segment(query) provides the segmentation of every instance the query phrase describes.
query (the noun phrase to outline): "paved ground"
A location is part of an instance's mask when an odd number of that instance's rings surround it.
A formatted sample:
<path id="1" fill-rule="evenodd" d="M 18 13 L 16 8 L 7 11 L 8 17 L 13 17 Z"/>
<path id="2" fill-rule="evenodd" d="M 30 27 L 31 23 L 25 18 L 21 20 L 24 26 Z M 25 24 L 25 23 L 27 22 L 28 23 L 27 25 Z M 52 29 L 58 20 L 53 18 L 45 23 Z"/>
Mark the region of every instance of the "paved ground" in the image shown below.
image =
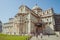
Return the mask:
<path id="1" fill-rule="evenodd" d="M 60 40 L 60 36 L 52 35 L 49 36 L 48 35 L 42 36 L 42 39 L 41 36 L 35 37 L 37 36 L 33 36 L 30 40 Z"/>

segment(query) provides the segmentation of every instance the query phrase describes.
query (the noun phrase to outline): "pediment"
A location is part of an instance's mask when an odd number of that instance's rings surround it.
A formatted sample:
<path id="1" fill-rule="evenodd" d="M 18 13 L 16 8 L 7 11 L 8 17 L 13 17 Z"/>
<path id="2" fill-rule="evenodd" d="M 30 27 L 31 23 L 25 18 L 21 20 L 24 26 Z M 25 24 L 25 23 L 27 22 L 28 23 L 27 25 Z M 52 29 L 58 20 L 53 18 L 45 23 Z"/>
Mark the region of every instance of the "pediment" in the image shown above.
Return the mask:
<path id="1" fill-rule="evenodd" d="M 18 13 L 29 13 L 30 9 L 31 8 L 26 7 L 28 6 L 22 5 L 19 7 L 19 9 Z"/>

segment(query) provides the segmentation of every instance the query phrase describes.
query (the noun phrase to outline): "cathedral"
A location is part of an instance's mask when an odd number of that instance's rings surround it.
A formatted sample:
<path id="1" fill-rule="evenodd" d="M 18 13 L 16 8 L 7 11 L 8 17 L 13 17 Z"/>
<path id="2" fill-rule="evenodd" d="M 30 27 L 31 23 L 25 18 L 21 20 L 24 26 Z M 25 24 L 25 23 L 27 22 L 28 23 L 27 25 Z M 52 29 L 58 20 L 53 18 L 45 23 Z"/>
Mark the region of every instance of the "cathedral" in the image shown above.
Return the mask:
<path id="1" fill-rule="evenodd" d="M 3 28 L 2 33 L 12 35 L 20 35 L 24 34 L 25 35 L 38 33 L 39 35 L 39 33 L 48 34 L 55 34 L 56 32 L 59 33 L 60 29 L 60 25 L 56 25 L 58 24 L 57 19 L 60 19 L 58 17 L 60 16 L 56 14 L 55 15 L 53 8 L 49 8 L 48 10 L 44 10 L 42 9 L 37 5 L 36 5 L 31 9 L 25 5 L 21 5 L 19 8 L 18 13 L 13 17 L 15 18 L 9 18 L 9 21 L 5 23 L 3 23 Z M 60 23 L 59 22 L 59 24 L 60 24 Z"/>

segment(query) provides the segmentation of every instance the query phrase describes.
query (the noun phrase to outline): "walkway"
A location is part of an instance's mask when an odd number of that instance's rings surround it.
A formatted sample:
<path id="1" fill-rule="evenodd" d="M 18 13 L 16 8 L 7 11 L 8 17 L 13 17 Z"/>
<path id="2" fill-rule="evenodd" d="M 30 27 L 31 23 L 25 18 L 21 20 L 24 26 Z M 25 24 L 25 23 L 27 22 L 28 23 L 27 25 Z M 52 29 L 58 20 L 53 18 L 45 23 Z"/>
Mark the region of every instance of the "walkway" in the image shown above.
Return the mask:
<path id="1" fill-rule="evenodd" d="M 37 36 L 33 36 L 30 40 L 60 40 L 60 36 L 53 35 L 47 36 L 49 35 L 46 35 L 41 38 L 41 36 L 35 37 Z"/>

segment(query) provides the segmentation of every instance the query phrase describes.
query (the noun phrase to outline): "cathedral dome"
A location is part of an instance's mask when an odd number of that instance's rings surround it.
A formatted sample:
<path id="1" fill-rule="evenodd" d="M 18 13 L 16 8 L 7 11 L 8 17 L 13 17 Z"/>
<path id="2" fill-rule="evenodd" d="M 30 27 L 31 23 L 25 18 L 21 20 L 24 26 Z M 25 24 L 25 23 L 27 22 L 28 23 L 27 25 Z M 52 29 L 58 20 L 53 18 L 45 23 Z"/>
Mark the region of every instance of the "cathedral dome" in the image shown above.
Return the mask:
<path id="1" fill-rule="evenodd" d="M 36 5 L 31 9 L 33 10 L 37 10 L 35 9 L 43 10 L 37 5 Z"/>

